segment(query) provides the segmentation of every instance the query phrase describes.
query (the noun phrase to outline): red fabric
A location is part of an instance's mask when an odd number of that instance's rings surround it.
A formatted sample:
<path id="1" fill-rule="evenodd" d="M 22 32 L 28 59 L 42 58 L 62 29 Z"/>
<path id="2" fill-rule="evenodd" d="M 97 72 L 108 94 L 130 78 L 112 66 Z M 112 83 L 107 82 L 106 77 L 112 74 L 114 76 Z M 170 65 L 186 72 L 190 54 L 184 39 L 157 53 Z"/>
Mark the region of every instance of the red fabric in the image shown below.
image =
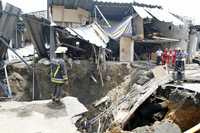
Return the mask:
<path id="1" fill-rule="evenodd" d="M 169 51 L 168 60 L 168 64 L 172 64 L 172 59 L 173 53 L 171 48 Z"/>
<path id="2" fill-rule="evenodd" d="M 165 65 L 167 63 L 168 53 L 166 48 L 165 47 L 162 57 L 162 64 Z"/>

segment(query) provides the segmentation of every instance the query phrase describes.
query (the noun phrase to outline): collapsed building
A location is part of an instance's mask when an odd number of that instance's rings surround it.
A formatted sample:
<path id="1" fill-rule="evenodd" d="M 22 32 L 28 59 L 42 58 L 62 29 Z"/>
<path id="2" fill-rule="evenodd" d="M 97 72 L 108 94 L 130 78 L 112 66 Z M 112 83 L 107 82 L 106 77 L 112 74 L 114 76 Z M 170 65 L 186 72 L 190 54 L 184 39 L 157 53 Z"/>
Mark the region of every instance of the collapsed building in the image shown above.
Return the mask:
<path id="1" fill-rule="evenodd" d="M 67 119 L 71 119 L 78 116 L 83 117 L 76 122 L 77 128 L 81 131 L 104 133 L 103 132 L 119 133 L 128 132 L 143 132 L 146 130 L 153 132 L 177 132 L 186 131 L 200 122 L 199 114 L 199 91 L 192 86 L 194 81 L 198 89 L 198 76 L 199 69 L 197 65 L 188 65 L 186 69 L 188 71 L 187 78 L 183 86 L 176 85 L 170 75 L 160 66 L 149 69 L 148 64 L 144 61 L 146 53 L 152 53 L 159 48 L 173 48 L 180 47 L 194 55 L 199 43 L 198 34 L 198 26 L 190 27 L 175 15 L 166 11 L 160 6 L 134 2 L 135 3 L 117 3 L 87 0 L 82 1 L 76 0 L 49 0 L 48 5 L 47 18 L 38 17 L 32 14 L 21 14 L 20 9 L 8 4 L 0 19 L 1 42 L 0 61 L 2 62 L 1 81 L 0 87 L 8 88 L 9 98 L 16 98 L 17 101 L 23 101 L 42 100 L 51 98 L 51 90 L 52 86 L 49 79 L 50 69 L 50 60 L 55 57 L 55 49 L 60 46 L 68 47 L 68 51 L 64 57 L 69 71 L 69 78 L 70 84 L 65 86 L 64 92 L 64 96 L 75 96 L 89 109 L 75 113 Z M 23 107 L 14 107 L 11 109 L 5 107 L 4 111 L 9 113 L 18 108 L 21 110 L 17 113 L 17 117 L 24 118 L 29 118 L 32 110 L 41 113 L 41 112 L 48 116 L 50 112 L 56 113 L 57 111 L 47 107 L 44 105 L 37 106 L 45 106 L 45 111 L 40 111 L 34 103 L 26 103 Z M 24 55 L 25 51 L 20 54 L 21 49 L 17 49 L 24 46 L 17 42 L 24 42 L 31 43 L 33 51 L 29 59 L 23 57 L 31 54 Z M 8 49 L 16 55 L 17 61 L 9 61 L 6 65 Z M 16 27 L 17 23 L 27 30 L 19 30 L 20 37 L 16 35 Z M 61 117 L 66 116 L 68 112 L 62 108 L 56 117 Z M 66 108 L 71 104 L 71 98 L 67 98 L 70 102 L 65 104 Z M 70 113 L 73 112 L 73 108 L 69 107 Z M 182 119 L 183 114 L 188 119 Z M 20 23 L 16 21 L 20 19 Z M 8 22 L 12 24 L 4 24 Z M 31 108 L 27 107 L 30 104 Z"/>
<path id="2" fill-rule="evenodd" d="M 111 39 L 110 43 L 108 43 L 108 46 L 113 52 L 112 56 L 119 59 L 120 56 L 122 61 L 133 61 L 134 56 L 142 53 L 153 52 L 159 47 L 164 48 L 173 48 L 180 47 L 186 51 L 188 51 L 189 35 L 189 25 L 186 24 L 174 15 L 168 12 L 158 5 L 150 5 L 142 3 L 124 3 L 126 2 L 118 3 L 106 2 L 98 1 L 94 2 L 88 1 L 83 3 L 81 2 L 71 2 L 57 1 L 53 1 L 48 5 L 52 5 L 52 14 L 53 20 L 59 24 L 69 25 L 73 27 L 79 26 L 90 22 L 97 21 L 107 33 Z M 79 20 L 75 17 L 70 17 L 70 15 L 76 16 L 80 16 Z M 139 53 L 134 54 L 134 48 L 136 49 L 135 51 L 139 51 Z M 127 41 L 126 47 L 124 44 Z M 123 45 L 120 45 L 120 42 L 123 43 Z M 134 39 L 131 38 L 133 35 Z M 84 10 L 82 12 L 79 10 Z M 70 24 L 75 24 L 71 25 Z"/>

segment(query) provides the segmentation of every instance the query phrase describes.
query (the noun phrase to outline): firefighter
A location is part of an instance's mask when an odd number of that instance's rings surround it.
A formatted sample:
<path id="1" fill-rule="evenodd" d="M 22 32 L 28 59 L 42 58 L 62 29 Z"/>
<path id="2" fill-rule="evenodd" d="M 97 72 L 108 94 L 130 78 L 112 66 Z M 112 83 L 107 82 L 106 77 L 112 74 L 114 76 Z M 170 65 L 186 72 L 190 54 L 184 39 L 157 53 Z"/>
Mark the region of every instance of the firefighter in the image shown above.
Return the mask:
<path id="1" fill-rule="evenodd" d="M 180 48 L 177 48 L 176 56 L 176 60 L 175 69 L 177 76 L 176 77 L 177 81 L 182 81 L 184 77 L 184 72 L 185 68 L 183 67 L 185 66 L 184 63 L 184 52 L 183 54 Z"/>
<path id="2" fill-rule="evenodd" d="M 67 71 L 66 69 L 65 62 L 63 58 L 64 54 L 66 53 L 67 49 L 66 47 L 58 47 L 55 52 L 56 54 L 56 58 L 52 59 L 51 64 L 51 82 L 52 82 L 54 86 L 54 90 L 52 96 L 52 101 L 56 103 L 60 103 L 60 99 L 61 97 L 62 91 L 64 87 L 65 82 L 68 81 Z"/>

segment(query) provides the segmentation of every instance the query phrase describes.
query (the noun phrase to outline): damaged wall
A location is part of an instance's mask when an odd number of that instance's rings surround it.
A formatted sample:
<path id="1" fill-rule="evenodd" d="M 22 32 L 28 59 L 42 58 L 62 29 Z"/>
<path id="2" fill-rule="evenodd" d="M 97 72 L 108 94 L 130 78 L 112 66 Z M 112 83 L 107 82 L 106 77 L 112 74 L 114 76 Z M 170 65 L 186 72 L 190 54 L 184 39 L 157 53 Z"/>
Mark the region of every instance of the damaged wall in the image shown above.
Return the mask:
<path id="1" fill-rule="evenodd" d="M 89 22 L 90 14 L 89 12 L 85 10 L 80 8 L 74 9 L 65 9 L 64 6 L 53 6 L 52 9 L 52 14 L 53 20 L 57 23 L 62 25 L 63 26 L 70 26 L 72 27 L 77 24 L 78 25 L 85 25 L 88 20 Z"/>
<path id="2" fill-rule="evenodd" d="M 120 61 L 125 62 L 133 62 L 134 60 L 134 41 L 131 37 L 127 37 L 123 36 L 120 38 Z"/>
<path id="3" fill-rule="evenodd" d="M 192 60 L 195 56 L 197 52 L 198 39 L 197 32 L 193 31 L 191 31 L 189 37 L 189 44 L 188 49 L 189 57 L 189 61 L 192 62 Z"/>
<path id="4" fill-rule="evenodd" d="M 174 48 L 179 47 L 186 51 L 187 51 L 188 47 L 189 39 L 189 27 L 186 25 L 182 25 L 176 26 L 171 23 L 168 23 L 156 21 L 156 22 L 153 23 L 153 25 L 158 31 L 162 33 L 162 35 L 167 37 L 180 40 L 180 42 L 178 42 L 168 43 L 162 46 L 167 47 L 170 48 L 168 47 Z"/>

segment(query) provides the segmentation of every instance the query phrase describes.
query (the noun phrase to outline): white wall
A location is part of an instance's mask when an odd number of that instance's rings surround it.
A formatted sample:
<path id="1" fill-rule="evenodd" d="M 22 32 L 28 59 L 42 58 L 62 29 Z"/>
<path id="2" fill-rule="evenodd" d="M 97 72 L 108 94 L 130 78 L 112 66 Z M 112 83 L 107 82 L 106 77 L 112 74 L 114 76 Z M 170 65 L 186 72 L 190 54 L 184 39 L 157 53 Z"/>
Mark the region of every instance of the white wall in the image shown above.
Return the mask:
<path id="1" fill-rule="evenodd" d="M 131 37 L 127 37 L 123 36 L 120 38 L 120 61 L 123 62 L 133 62 L 134 58 L 134 42 L 132 38 Z"/>

